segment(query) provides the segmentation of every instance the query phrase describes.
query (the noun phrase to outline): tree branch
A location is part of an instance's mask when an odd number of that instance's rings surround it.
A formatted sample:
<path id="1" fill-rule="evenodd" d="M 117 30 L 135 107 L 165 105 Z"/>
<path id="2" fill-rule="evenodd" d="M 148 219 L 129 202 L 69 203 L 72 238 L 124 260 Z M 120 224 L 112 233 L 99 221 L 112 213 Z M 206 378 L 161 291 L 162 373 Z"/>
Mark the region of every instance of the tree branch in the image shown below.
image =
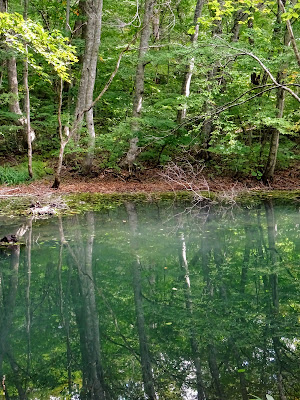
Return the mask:
<path id="1" fill-rule="evenodd" d="M 294 52 L 298 64 L 300 67 L 300 55 L 296 42 L 292 27 L 291 23 L 289 19 L 287 19 L 286 22 L 287 27 L 290 38 Z M 277 0 L 279 1 L 279 5 L 283 13 L 286 13 L 286 11 L 283 3 L 282 0 Z"/>
<path id="2" fill-rule="evenodd" d="M 270 71 L 265 65 L 259 57 L 258 57 L 254 54 L 250 52 L 243 50 L 239 53 L 240 50 L 226 43 L 227 44 L 221 45 L 217 45 L 214 47 L 227 47 L 235 51 L 238 51 L 237 56 L 241 55 L 246 55 L 256 60 L 262 68 L 267 74 L 276 87 L 281 88 L 286 91 L 289 92 L 300 104 L 300 98 L 295 92 L 285 85 L 279 83 L 274 77 Z M 219 36 L 218 38 L 222 40 Z"/>

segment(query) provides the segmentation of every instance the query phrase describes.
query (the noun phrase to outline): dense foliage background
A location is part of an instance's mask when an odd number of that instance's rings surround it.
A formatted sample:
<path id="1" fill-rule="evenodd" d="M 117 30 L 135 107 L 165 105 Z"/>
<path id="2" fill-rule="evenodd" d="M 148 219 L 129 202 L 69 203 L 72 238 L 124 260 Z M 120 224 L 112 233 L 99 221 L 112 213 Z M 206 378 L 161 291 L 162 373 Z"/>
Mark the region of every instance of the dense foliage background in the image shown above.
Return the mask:
<path id="1" fill-rule="evenodd" d="M 33 142 L 33 160 L 42 161 L 49 160 L 52 168 L 63 142 L 64 164 L 78 173 L 93 174 L 104 168 L 141 168 L 166 165 L 169 161 L 199 163 L 210 167 L 218 174 L 229 172 L 238 177 L 244 175 L 271 180 L 274 168 L 287 168 L 299 161 L 299 54 L 297 48 L 300 2 L 293 0 L 240 0 L 236 1 L 214 0 L 177 0 L 144 2 L 123 0 L 119 2 L 107 0 L 103 5 L 103 12 L 97 14 L 98 21 L 102 22 L 100 47 L 96 52 L 97 71 L 91 97 L 95 99 L 107 83 L 117 64 L 118 58 L 124 50 L 119 68 L 109 88 L 91 108 L 95 134 L 93 139 L 88 120 L 83 118 L 91 104 L 91 99 L 80 107 L 82 93 L 78 89 L 89 72 L 87 45 L 91 45 L 88 27 L 92 26 L 95 10 L 103 4 L 99 1 L 31 0 L 25 2 L 1 0 L 2 8 L 0 31 L 2 40 L 0 50 L 1 75 L 0 80 L 0 151 L 2 164 L 23 162 L 27 154 L 28 140 L 25 109 L 26 89 L 24 74 L 26 63 L 29 68 L 28 85 L 30 100 L 30 129 L 36 133 Z M 17 68 L 14 75 L 18 88 L 12 88 L 11 75 L 11 59 L 15 59 Z M 140 110 L 136 109 L 135 102 L 138 96 Z M 149 38 L 144 34 L 150 26 Z M 21 113 L 14 108 L 17 101 Z M 20 26 L 21 14 L 25 16 Z M 132 138 L 137 138 L 133 148 Z M 71 131 L 66 135 L 65 127 Z M 70 42 L 63 41 L 65 36 Z"/>

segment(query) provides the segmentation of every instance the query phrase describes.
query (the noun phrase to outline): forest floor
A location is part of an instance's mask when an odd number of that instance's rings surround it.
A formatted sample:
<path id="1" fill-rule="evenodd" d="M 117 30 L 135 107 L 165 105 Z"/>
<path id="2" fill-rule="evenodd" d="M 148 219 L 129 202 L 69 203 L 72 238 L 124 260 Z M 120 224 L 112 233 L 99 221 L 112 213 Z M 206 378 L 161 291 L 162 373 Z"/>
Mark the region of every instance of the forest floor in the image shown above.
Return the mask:
<path id="1" fill-rule="evenodd" d="M 266 185 L 254 178 L 241 178 L 237 179 L 229 176 L 218 176 L 214 175 L 209 171 L 205 171 L 195 179 L 177 179 L 172 182 L 167 177 L 163 175 L 161 170 L 147 170 L 135 176 L 129 178 L 125 173 L 118 174 L 112 171 L 105 171 L 96 177 L 81 177 L 66 171 L 63 173 L 61 184 L 59 189 L 52 189 L 53 177 L 49 176 L 41 180 L 13 186 L 0 185 L 0 198 L 19 196 L 34 196 L 41 197 L 53 194 L 60 195 L 74 193 L 100 193 L 104 194 L 121 193 L 153 193 L 173 191 L 188 190 L 192 187 L 194 190 L 201 191 L 240 193 L 244 191 L 293 190 L 300 190 L 300 166 L 296 166 L 291 169 L 283 171 L 277 171 L 276 175 L 272 183 Z"/>

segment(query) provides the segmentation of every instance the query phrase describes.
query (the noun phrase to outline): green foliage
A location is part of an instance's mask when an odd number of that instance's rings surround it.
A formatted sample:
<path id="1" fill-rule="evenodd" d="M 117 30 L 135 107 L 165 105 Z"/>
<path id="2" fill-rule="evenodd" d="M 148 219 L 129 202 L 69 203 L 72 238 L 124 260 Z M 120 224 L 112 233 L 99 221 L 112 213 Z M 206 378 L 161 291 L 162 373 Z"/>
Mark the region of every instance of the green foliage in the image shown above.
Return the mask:
<path id="1" fill-rule="evenodd" d="M 32 50 L 37 54 L 43 57 L 48 63 L 52 65 L 54 69 L 61 78 L 69 82 L 68 65 L 78 61 L 75 55 L 75 48 L 68 43 L 68 38 L 63 37 L 59 31 L 55 30 L 50 33 L 45 30 L 40 24 L 29 19 L 25 21 L 21 14 L 15 13 L 0 13 L 0 32 L 5 38 L 7 45 L 23 55 L 24 57 L 28 57 L 28 62 L 38 73 L 44 77 L 49 77 L 44 71 L 43 67 L 39 65 L 31 51 Z M 30 47 L 29 51 L 27 45 Z"/>
<path id="2" fill-rule="evenodd" d="M 28 166 L 25 162 L 16 166 L 0 166 L 0 184 L 14 185 L 17 184 L 28 182 L 30 179 L 28 175 Z M 52 172 L 52 170 L 47 167 L 45 162 L 39 161 L 33 161 L 33 179 L 39 179 Z"/>
<path id="3" fill-rule="evenodd" d="M 191 35 L 195 33 L 194 9 L 196 1 L 183 0 L 175 6 L 173 1 L 167 6 L 161 2 L 157 3 L 161 31 L 159 39 L 151 37 L 149 50 L 145 56 L 145 81 L 138 135 L 141 151 L 137 163 L 145 166 L 163 164 L 175 158 L 184 158 L 189 152 L 193 156 L 197 148 L 202 161 L 201 149 L 206 147 L 206 134 L 203 128 L 203 120 L 213 118 L 209 141 L 210 164 L 218 173 L 227 172 L 261 178 L 268 157 L 270 130 L 277 128 L 281 135 L 277 167 L 287 168 L 298 159 L 296 145 L 299 132 L 299 104 L 286 92 L 284 115 L 278 119 L 276 88 L 259 94 L 260 90 L 268 89 L 272 84 L 257 61 L 244 54 L 249 51 L 260 59 L 276 78 L 280 71 L 286 73 L 285 83 L 295 89 L 300 82 L 299 69 L 291 46 L 284 46 L 285 19 L 292 19 L 296 41 L 299 35 L 296 15 L 299 11 L 299 2 L 292 6 L 290 1 L 286 2 L 286 14 L 282 14 L 282 23 L 277 21 L 277 1 L 246 0 L 226 1 L 210 0 L 205 2 L 199 22 L 199 35 L 197 43 L 191 43 Z M 1 15 L 0 28 L 12 55 L 18 53 L 20 58 L 25 58 L 26 44 L 29 50 L 29 61 L 38 73 L 31 69 L 29 77 L 32 125 L 36 133 L 34 152 L 42 153 L 46 157 L 58 154 L 59 142 L 57 118 L 59 84 L 52 69 L 65 79 L 72 77 L 72 85 L 64 85 L 63 91 L 62 114 L 63 125 L 72 123 L 80 75 L 80 63 L 76 64 L 75 47 L 81 62 L 84 51 L 84 36 L 81 28 L 87 19 L 77 2 L 71 2 L 70 31 L 65 26 L 66 1 L 32 0 L 29 4 L 29 20 L 23 21 L 21 4 L 12 2 L 10 6 L 12 13 Z M 96 134 L 95 167 L 120 169 L 128 148 L 130 138 L 137 133 L 131 130 L 132 114 L 132 101 L 139 43 L 138 39 L 123 56 L 119 71 L 107 92 L 94 107 L 94 118 Z M 139 30 L 142 11 L 137 12 L 135 1 L 116 3 L 110 0 L 104 4 L 103 22 L 95 88 L 95 94 L 102 90 L 115 67 L 120 52 Z M 21 129 L 13 122 L 20 117 L 8 111 L 12 97 L 9 93 L 9 87 L 4 62 L 1 67 L 0 118 L 1 129 L 0 152 L 25 152 L 26 146 L 20 145 Z M 79 143 L 69 143 L 66 149 L 66 162 L 74 171 L 81 172 L 88 145 L 86 126 L 83 126 Z M 182 82 L 192 59 L 193 66 L 189 98 L 182 94 Z M 18 62 L 19 96 L 22 105 L 24 95 L 22 63 Z M 238 42 L 232 42 L 232 29 L 240 12 L 243 17 L 238 23 L 240 31 Z M 187 109 L 187 117 L 181 126 L 177 124 L 177 111 Z M 0 60 L 5 60 L 7 56 L 7 47 L 1 47 Z M 259 76 L 259 85 L 254 85 L 251 79 L 252 72 Z M 253 138 L 240 132 L 253 130 Z M 211 33 L 218 25 L 221 31 L 216 35 Z M 60 31 L 72 38 L 72 46 Z M 52 81 L 52 85 L 39 77 L 43 75 Z"/>

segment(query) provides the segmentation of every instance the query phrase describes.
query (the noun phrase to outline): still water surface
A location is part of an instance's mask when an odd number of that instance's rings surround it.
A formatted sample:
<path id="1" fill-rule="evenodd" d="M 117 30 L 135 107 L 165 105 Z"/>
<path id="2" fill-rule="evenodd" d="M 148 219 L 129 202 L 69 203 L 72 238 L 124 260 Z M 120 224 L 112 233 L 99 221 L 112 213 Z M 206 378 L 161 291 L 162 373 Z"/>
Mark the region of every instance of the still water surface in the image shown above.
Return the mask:
<path id="1" fill-rule="evenodd" d="M 122 400 L 155 399 L 246 400 L 255 395 L 263 398 L 267 394 L 281 400 L 300 399 L 300 261 L 299 205 L 275 206 L 270 201 L 250 209 L 237 207 L 230 209 L 210 208 L 195 209 L 185 214 L 182 207 L 126 204 L 114 210 L 69 217 L 21 221 L 1 221 L 1 236 L 15 232 L 23 226 L 23 245 L 0 249 L 0 399 L 98 399 Z"/>

